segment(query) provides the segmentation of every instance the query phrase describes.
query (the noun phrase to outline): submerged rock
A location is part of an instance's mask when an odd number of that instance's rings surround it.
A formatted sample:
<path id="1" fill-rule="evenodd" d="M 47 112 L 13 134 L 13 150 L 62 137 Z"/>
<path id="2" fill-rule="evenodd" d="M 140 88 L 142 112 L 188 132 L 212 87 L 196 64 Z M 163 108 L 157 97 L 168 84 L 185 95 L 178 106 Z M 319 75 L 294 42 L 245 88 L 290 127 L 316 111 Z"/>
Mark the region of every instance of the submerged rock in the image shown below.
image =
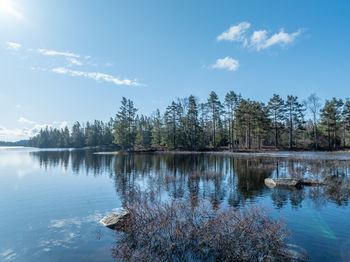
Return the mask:
<path id="1" fill-rule="evenodd" d="M 104 217 L 104 218 L 100 220 L 100 223 L 107 227 L 115 230 L 122 231 L 126 229 L 127 228 L 130 216 L 130 213 L 126 212 L 123 213 L 119 215 L 115 214 L 108 215 Z"/>
<path id="2" fill-rule="evenodd" d="M 293 261 L 305 261 L 308 259 L 308 255 L 306 250 L 303 248 L 299 246 L 292 244 L 287 244 L 287 248 L 283 250 L 284 253 L 286 257 Z"/>
<path id="3" fill-rule="evenodd" d="M 280 254 L 282 254 L 286 261 L 290 261 L 297 262 L 305 261 L 308 259 L 308 255 L 307 251 L 303 248 L 299 246 L 292 244 L 287 244 L 286 247 L 280 250 Z M 265 257 L 262 261 L 266 262 L 270 262 L 281 261 L 280 259 L 277 259 L 271 256 L 267 256 L 269 257 Z M 261 260 L 260 258 L 259 262 Z"/>

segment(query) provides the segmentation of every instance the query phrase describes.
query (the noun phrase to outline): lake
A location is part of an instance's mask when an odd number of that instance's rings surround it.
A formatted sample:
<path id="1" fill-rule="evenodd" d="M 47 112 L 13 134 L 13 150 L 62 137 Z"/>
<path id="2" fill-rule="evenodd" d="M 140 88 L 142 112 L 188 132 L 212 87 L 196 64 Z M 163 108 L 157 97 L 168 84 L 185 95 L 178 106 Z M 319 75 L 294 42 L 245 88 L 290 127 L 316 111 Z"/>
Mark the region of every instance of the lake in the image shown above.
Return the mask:
<path id="1" fill-rule="evenodd" d="M 164 198 L 171 198 L 185 200 L 192 205 L 196 205 L 200 199 L 206 198 L 214 208 L 222 206 L 232 206 L 238 208 L 248 205 L 265 206 L 274 217 L 282 217 L 291 233 L 290 242 L 306 249 L 310 257 L 309 261 L 350 261 L 350 209 L 349 205 L 350 191 L 350 153 L 295 153 L 285 152 L 269 154 L 192 153 L 155 153 L 110 155 L 94 154 L 94 150 L 42 150 L 30 148 L 0 148 L 0 261 L 113 261 L 111 250 L 116 240 L 115 232 L 102 226 L 98 221 L 105 215 L 118 211 L 128 200 L 128 195 L 133 189 L 152 190 Z M 321 180 L 328 176 L 335 176 L 338 182 L 332 187 L 306 187 L 300 190 L 280 189 L 271 189 L 265 186 L 264 179 L 268 177 L 305 177 Z"/>

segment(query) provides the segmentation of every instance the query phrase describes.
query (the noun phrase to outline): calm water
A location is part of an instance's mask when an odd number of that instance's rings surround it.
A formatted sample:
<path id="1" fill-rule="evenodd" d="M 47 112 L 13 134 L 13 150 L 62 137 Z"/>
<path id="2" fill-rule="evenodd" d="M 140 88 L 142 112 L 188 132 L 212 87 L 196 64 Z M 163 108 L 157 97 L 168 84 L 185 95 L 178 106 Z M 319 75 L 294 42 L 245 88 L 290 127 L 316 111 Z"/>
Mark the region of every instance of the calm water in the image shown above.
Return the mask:
<path id="1" fill-rule="evenodd" d="M 306 153 L 252 156 L 242 154 L 234 156 L 227 154 L 147 154 L 121 155 L 95 155 L 93 151 L 73 150 L 54 150 L 47 151 L 25 148 L 0 148 L 0 261 L 112 261 L 111 250 L 116 237 L 113 231 L 103 227 L 98 222 L 104 215 L 114 212 L 128 200 L 128 193 L 136 187 L 151 190 L 165 197 L 188 200 L 192 205 L 196 205 L 198 199 L 207 198 L 214 207 L 225 205 L 239 207 L 250 204 L 262 205 L 269 209 L 273 216 L 284 218 L 291 233 L 290 243 L 304 247 L 309 253 L 310 261 L 350 261 L 350 165 L 350 154 L 333 155 Z M 338 183 L 331 187 L 316 187 L 299 190 L 277 189 L 269 189 L 264 184 L 265 177 L 309 177 L 320 180 L 330 175 L 337 175 Z"/>

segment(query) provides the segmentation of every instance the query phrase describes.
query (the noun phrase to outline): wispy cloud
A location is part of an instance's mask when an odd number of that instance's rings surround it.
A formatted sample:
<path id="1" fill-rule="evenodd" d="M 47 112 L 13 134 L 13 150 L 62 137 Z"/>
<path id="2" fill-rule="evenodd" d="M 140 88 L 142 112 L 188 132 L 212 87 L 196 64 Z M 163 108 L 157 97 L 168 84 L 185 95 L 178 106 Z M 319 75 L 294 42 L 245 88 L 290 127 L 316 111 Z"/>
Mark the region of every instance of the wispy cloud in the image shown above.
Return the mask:
<path id="1" fill-rule="evenodd" d="M 16 121 L 20 123 L 31 124 L 36 124 L 36 122 L 25 118 L 23 117 L 21 117 Z"/>
<path id="2" fill-rule="evenodd" d="M 268 39 L 267 35 L 267 31 L 265 30 L 254 31 L 250 39 L 250 46 L 258 51 L 264 49 L 268 48 L 275 45 L 279 45 L 284 46 L 291 43 L 295 41 L 296 38 L 300 35 L 302 31 L 300 29 L 297 31 L 293 33 L 285 33 L 283 29 L 281 29 L 279 33 L 274 34 L 270 37 Z"/>
<path id="3" fill-rule="evenodd" d="M 244 35 L 246 31 L 250 28 L 251 24 L 247 22 L 242 22 L 234 26 L 232 26 L 226 31 L 219 35 L 217 38 L 218 41 L 225 40 L 233 42 L 234 41 L 240 42 L 241 40 L 245 45 L 247 44 L 247 40 L 245 36 Z"/>
<path id="4" fill-rule="evenodd" d="M 42 49 L 37 49 L 37 52 L 43 55 L 54 56 L 59 56 L 72 57 L 79 58 L 80 56 L 81 55 L 69 52 L 66 51 L 66 52 L 52 50 Z"/>
<path id="5" fill-rule="evenodd" d="M 228 71 L 236 71 L 239 67 L 239 61 L 227 56 L 227 57 L 221 59 L 217 59 L 215 64 L 211 65 L 210 68 L 223 69 L 227 70 Z"/>
<path id="6" fill-rule="evenodd" d="M 68 69 L 63 67 L 58 67 L 60 68 L 56 68 L 52 69 L 52 73 L 53 72 L 61 74 L 66 74 L 72 76 L 80 76 L 90 78 L 99 81 L 103 80 L 104 81 L 113 83 L 116 85 L 138 86 L 142 85 L 135 80 L 125 79 L 120 79 L 111 75 L 106 74 L 97 72 L 88 72 L 73 70 Z"/>
<path id="7" fill-rule="evenodd" d="M 302 30 L 300 29 L 295 32 L 291 33 L 286 33 L 282 27 L 279 33 L 275 33 L 269 37 L 267 30 L 257 30 L 252 33 L 250 37 L 248 37 L 248 31 L 251 26 L 251 24 L 247 22 L 242 22 L 238 24 L 233 26 L 232 26 L 226 31 L 220 34 L 217 38 L 218 41 L 226 40 L 232 42 L 242 42 L 244 47 L 250 48 L 254 50 L 259 51 L 270 47 L 279 45 L 280 46 L 285 46 L 294 42 L 298 36 L 302 33 Z"/>
<path id="8" fill-rule="evenodd" d="M 38 66 L 30 66 L 31 70 L 36 71 L 40 71 L 44 72 L 46 71 L 73 76 L 79 76 L 88 78 L 92 79 L 96 81 L 103 81 L 115 84 L 115 85 L 134 86 L 146 86 L 138 82 L 138 81 L 125 78 L 124 79 L 108 74 L 99 72 L 95 72 L 97 69 L 80 71 L 76 70 L 72 70 L 73 67 L 80 66 L 89 67 L 89 66 L 98 66 L 90 61 L 92 56 L 80 55 L 80 54 L 67 51 L 58 51 L 50 49 L 28 49 L 22 48 L 22 52 L 30 52 L 34 54 L 40 54 L 46 56 L 52 66 L 49 67 L 45 66 L 44 67 Z M 22 46 L 21 44 L 12 42 L 7 42 L 7 49 L 19 51 Z M 61 57 L 60 59 L 58 58 L 53 59 L 48 57 L 54 57 L 57 56 Z M 113 63 L 107 63 L 106 66 L 113 66 Z"/>
<path id="9" fill-rule="evenodd" d="M 17 51 L 23 46 L 19 43 L 13 42 L 6 42 L 7 46 L 7 49 Z"/>
<path id="10" fill-rule="evenodd" d="M 74 58 L 67 58 L 67 59 L 72 65 L 81 66 L 83 65 L 83 63 Z"/>

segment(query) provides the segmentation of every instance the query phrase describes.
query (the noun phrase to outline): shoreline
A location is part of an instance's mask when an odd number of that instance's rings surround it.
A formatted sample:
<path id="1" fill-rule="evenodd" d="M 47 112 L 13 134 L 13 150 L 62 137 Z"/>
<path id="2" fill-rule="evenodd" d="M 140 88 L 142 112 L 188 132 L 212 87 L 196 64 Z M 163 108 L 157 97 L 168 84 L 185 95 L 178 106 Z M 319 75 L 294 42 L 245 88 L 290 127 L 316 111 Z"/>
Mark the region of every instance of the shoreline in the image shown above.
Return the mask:
<path id="1" fill-rule="evenodd" d="M 105 151 L 100 151 L 93 154 L 110 154 L 133 153 L 165 153 L 169 154 L 172 153 L 176 154 L 177 153 L 181 154 L 188 153 L 194 154 L 199 153 L 282 153 L 286 153 L 284 152 L 293 153 L 350 153 L 350 148 L 343 149 L 331 150 L 324 149 L 314 150 L 299 148 L 295 148 L 291 149 L 287 148 L 273 149 L 275 148 L 250 149 L 234 149 L 234 150 L 226 148 L 211 149 L 195 150 L 194 151 L 188 150 L 175 150 L 159 149 L 151 148 L 149 149 L 121 150 Z M 110 146 L 100 146 L 78 147 L 43 147 L 21 146 L 16 146 L 0 146 L 0 148 L 34 148 L 43 150 L 47 149 L 52 150 L 103 150 L 114 149 Z"/>
<path id="2" fill-rule="evenodd" d="M 213 151 L 154 151 L 121 151 L 99 152 L 94 152 L 94 154 L 99 155 L 112 155 L 135 154 L 162 154 L 177 155 L 181 155 L 188 154 L 186 155 L 197 154 L 206 154 L 221 155 L 243 157 L 263 157 L 286 158 L 296 159 L 319 160 L 333 160 L 350 161 L 350 150 L 338 151 L 299 151 L 277 150 L 259 150 L 261 151 L 253 150 L 250 151 L 246 150 L 241 150 L 231 151 L 227 150 Z"/>

